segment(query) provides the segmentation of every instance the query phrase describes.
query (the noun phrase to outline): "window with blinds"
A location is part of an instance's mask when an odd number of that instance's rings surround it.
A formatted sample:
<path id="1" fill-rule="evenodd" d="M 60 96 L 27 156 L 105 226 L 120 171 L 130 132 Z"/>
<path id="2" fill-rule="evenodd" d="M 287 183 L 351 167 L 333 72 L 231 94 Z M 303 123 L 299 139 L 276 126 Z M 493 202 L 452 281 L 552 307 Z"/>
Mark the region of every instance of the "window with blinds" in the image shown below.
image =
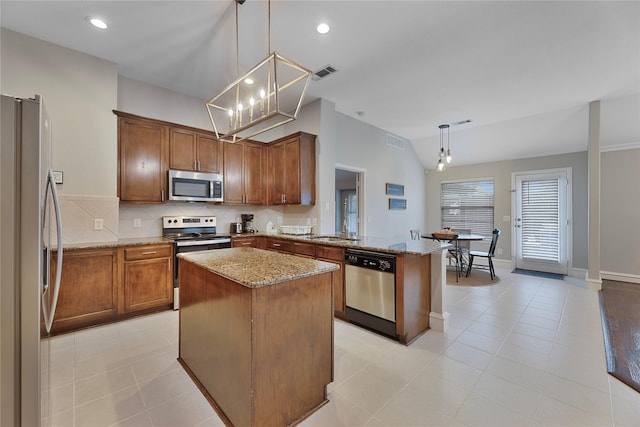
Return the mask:
<path id="1" fill-rule="evenodd" d="M 522 181 L 521 204 L 522 250 L 522 258 L 527 259 L 546 260 L 560 262 L 560 249 L 559 228 L 560 224 L 559 183 L 559 179 Z"/>
<path id="2" fill-rule="evenodd" d="M 491 235 L 494 228 L 494 183 L 492 179 L 483 180 L 452 182 L 441 183 L 441 217 L 442 227 L 470 229 L 472 234 Z"/>

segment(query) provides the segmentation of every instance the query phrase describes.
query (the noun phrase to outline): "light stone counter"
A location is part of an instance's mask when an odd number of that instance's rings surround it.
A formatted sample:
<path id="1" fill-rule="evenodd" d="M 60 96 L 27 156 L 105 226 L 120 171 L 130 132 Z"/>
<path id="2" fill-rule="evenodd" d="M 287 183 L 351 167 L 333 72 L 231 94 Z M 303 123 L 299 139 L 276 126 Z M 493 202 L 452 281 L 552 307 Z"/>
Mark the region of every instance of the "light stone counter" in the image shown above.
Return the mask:
<path id="1" fill-rule="evenodd" d="M 253 248 L 229 248 L 178 254 L 178 258 L 182 258 L 218 275 L 225 277 L 249 288 L 257 288 L 337 270 L 339 266 L 335 264 L 271 251 Z"/>

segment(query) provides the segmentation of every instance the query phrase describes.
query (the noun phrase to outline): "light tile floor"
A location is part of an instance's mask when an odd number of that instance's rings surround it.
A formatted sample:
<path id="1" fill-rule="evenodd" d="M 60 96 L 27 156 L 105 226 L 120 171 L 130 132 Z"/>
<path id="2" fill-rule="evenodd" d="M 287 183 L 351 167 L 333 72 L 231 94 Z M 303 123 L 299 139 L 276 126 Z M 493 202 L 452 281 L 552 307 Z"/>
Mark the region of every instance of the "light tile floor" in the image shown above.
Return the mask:
<path id="1" fill-rule="evenodd" d="M 328 386 L 330 402 L 304 421 L 303 427 L 335 426 L 640 426 L 640 394 L 608 375 L 606 369 L 597 292 L 586 290 L 584 281 L 569 278 L 562 281 L 519 275 L 498 269 L 500 280 L 496 285 L 481 287 L 447 286 L 446 295 L 451 327 L 446 334 L 430 331 L 407 347 L 340 321 L 335 320 L 335 381 Z M 49 379 L 55 388 L 52 398 L 53 425 L 75 427 L 128 426 L 220 426 L 221 421 L 177 362 L 178 313 L 170 311 L 57 337 L 51 341 L 52 367 Z"/>

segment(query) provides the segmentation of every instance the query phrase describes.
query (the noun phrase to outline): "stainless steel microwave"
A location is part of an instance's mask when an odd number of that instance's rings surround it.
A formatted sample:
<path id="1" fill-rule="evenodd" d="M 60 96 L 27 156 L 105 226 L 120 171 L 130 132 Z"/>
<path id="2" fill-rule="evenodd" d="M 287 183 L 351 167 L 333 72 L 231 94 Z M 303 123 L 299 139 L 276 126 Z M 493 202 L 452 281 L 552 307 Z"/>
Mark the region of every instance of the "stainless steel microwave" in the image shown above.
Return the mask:
<path id="1" fill-rule="evenodd" d="M 220 174 L 196 172 L 176 170 L 169 170 L 169 200 L 184 201 L 219 202 L 223 202 L 223 176 Z"/>

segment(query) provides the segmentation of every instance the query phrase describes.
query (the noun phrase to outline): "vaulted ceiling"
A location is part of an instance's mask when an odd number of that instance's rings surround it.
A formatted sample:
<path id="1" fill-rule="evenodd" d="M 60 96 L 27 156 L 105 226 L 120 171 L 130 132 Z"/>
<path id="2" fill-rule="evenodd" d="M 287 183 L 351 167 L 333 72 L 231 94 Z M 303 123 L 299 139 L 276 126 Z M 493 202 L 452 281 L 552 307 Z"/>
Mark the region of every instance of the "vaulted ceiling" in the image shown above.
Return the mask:
<path id="1" fill-rule="evenodd" d="M 455 165 L 587 150 L 588 102 L 602 100 L 602 144 L 606 146 L 640 144 L 640 2 L 590 1 L 460 1 L 274 0 L 271 5 L 271 48 L 314 71 L 331 64 L 339 71 L 309 85 L 307 101 L 321 97 L 335 103 L 336 110 L 411 141 L 425 168 L 434 168 L 439 144 L 438 125 L 470 119 L 471 123 L 452 127 L 450 135 Z M 121 75 L 207 100 L 237 77 L 236 62 L 244 72 L 264 58 L 268 51 L 267 1 L 249 0 L 239 7 L 239 58 L 236 54 L 235 1 L 1 1 L 0 18 L 3 27 L 117 63 Z M 111 25 L 105 32 L 94 29 L 86 21 L 87 16 L 100 16 Z M 332 31 L 322 36 L 314 30 L 321 21 L 329 24 Z"/>

